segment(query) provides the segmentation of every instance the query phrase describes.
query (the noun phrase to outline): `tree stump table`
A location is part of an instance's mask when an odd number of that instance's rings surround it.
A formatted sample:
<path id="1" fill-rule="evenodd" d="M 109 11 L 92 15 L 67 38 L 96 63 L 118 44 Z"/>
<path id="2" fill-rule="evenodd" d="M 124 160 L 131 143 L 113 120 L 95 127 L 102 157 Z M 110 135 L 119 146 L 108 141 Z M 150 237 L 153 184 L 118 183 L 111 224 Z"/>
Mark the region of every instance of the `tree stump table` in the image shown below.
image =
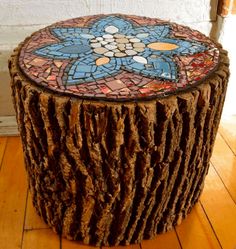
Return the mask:
<path id="1" fill-rule="evenodd" d="M 33 34 L 15 49 L 9 63 L 12 92 L 20 134 L 22 139 L 26 168 L 34 206 L 39 214 L 54 231 L 71 240 L 79 240 L 87 244 L 102 245 L 112 245 L 138 243 L 143 239 L 151 238 L 158 233 L 166 232 L 184 219 L 199 198 L 209 166 L 209 162 L 222 110 L 229 73 L 227 53 L 218 45 L 199 32 L 183 26 L 157 19 L 117 14 L 81 17 L 56 23 Z"/>

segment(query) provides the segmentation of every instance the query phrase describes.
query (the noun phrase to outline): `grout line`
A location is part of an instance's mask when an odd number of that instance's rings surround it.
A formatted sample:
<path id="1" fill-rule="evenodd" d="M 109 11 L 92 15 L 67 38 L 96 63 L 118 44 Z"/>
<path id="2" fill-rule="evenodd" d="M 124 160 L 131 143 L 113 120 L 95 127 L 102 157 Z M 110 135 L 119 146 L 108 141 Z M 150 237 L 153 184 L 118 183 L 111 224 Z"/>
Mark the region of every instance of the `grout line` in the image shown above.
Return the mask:
<path id="1" fill-rule="evenodd" d="M 216 231 L 215 231 L 213 226 L 207 214 L 207 212 L 206 212 L 202 203 L 201 200 L 199 202 L 207 219 L 214 234 L 218 242 L 221 249 L 223 249 L 222 245 L 216 233 Z"/>
<path id="2" fill-rule="evenodd" d="M 41 28 L 39 27 L 45 27 L 51 25 L 53 23 L 59 22 L 61 20 L 56 20 L 54 21 L 53 21 L 49 23 L 44 23 L 28 24 L 21 24 L 5 25 L 0 25 L 0 29 L 3 28 L 20 28 L 18 27 L 24 28 L 24 27 L 26 28 L 37 27 Z M 192 21 L 192 22 L 187 20 L 183 20 L 184 23 L 188 24 L 192 24 L 207 23 L 212 23 L 217 21 L 217 18 L 212 18 L 214 19 L 209 19 L 196 21 Z M 179 21 L 176 19 L 174 19 L 170 22 L 175 22 Z M 72 18 L 74 17 L 70 17 L 68 18 Z M 153 16 L 152 18 L 154 18 Z"/>
<path id="3" fill-rule="evenodd" d="M 196 24 L 203 23 L 213 23 L 217 22 L 217 17 L 216 19 L 212 19 L 211 21 L 211 19 L 207 20 L 202 20 L 198 22 L 196 21 L 192 22 L 184 21 L 182 22 L 186 25 Z M 176 22 L 179 20 L 174 20 L 171 22 Z"/>
<path id="4" fill-rule="evenodd" d="M 26 201 L 25 203 L 24 218 L 22 232 L 21 245 L 21 249 L 22 249 L 23 245 L 24 233 L 25 231 L 24 226 L 25 228 L 26 214 L 27 209 L 28 195 L 29 191 L 27 187 Z"/>
<path id="5" fill-rule="evenodd" d="M 176 228 L 174 228 L 175 233 L 178 241 L 181 249 L 183 249 L 180 239 L 176 230 Z"/>
<path id="6" fill-rule="evenodd" d="M 229 190 L 225 184 L 223 180 L 217 170 L 212 162 L 210 160 L 211 164 L 211 165 L 214 169 L 216 173 L 220 179 L 226 190 L 234 203 L 236 206 L 236 199 L 235 201 Z"/>
<path id="7" fill-rule="evenodd" d="M 2 168 L 3 159 L 5 155 L 6 149 L 8 142 L 8 138 L 6 138 L 5 146 L 4 149 L 2 158 L 0 162 L 0 172 Z"/>
<path id="8" fill-rule="evenodd" d="M 232 152 L 235 157 L 236 155 L 235 153 L 227 141 L 227 139 L 225 139 L 223 135 L 222 135 L 220 131 L 218 131 L 218 133 L 222 138 Z"/>
<path id="9" fill-rule="evenodd" d="M 41 24 L 43 23 L 39 23 L 37 24 L 18 24 L 6 25 L 8 24 L 4 25 L 0 25 L 0 29 L 3 28 L 13 28 L 24 27 L 28 28 L 29 27 L 33 27 L 44 26 L 52 24 L 50 23 L 45 23 Z M 59 21 L 54 21 L 57 22 Z"/>

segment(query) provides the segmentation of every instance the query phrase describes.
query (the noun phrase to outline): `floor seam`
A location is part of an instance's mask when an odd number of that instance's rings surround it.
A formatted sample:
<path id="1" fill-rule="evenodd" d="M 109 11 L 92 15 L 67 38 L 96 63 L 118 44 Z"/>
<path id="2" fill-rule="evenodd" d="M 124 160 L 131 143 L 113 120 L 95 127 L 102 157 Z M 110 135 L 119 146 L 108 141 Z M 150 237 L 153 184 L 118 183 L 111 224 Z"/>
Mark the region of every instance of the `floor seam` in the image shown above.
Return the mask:
<path id="1" fill-rule="evenodd" d="M 211 164 L 215 171 L 217 175 L 220 179 L 226 190 L 230 197 L 236 206 L 236 201 L 235 201 L 233 196 L 231 194 L 229 190 L 225 184 L 222 178 L 218 172 L 216 168 L 212 162 L 210 161 Z"/>
<path id="2" fill-rule="evenodd" d="M 183 249 L 180 239 L 176 230 L 176 228 L 174 228 L 175 233 L 179 244 L 181 249 Z"/>
<path id="3" fill-rule="evenodd" d="M 0 162 L 0 170 L 1 172 L 3 160 L 5 155 L 6 149 L 8 142 L 8 138 L 6 138 L 5 146 L 4 149 L 2 158 Z"/>
<path id="4" fill-rule="evenodd" d="M 200 204 L 207 219 L 210 226 L 212 230 L 219 245 L 221 249 L 223 249 L 222 245 L 219 239 L 213 226 L 210 220 L 204 207 L 201 201 L 199 201 Z"/>
<path id="5" fill-rule="evenodd" d="M 225 138 L 219 130 L 218 132 L 219 134 L 222 138 L 231 151 L 236 158 L 236 154 L 235 153 L 229 144 L 227 140 L 226 138 L 225 140 Z"/>
<path id="6" fill-rule="evenodd" d="M 29 191 L 27 187 L 27 190 L 26 199 L 25 203 L 24 218 L 22 230 L 21 245 L 21 249 L 23 248 L 24 233 L 25 231 L 24 226 L 25 228 L 26 217 L 27 207 L 28 197 Z"/>

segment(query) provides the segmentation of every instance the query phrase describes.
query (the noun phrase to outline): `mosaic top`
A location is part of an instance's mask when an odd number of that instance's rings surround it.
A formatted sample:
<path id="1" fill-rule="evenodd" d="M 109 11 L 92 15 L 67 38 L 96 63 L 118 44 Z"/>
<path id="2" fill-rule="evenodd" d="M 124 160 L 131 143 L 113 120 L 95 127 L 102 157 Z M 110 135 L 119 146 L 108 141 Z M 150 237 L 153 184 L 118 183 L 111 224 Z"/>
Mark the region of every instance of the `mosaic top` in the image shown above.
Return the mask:
<path id="1" fill-rule="evenodd" d="M 185 90 L 192 86 L 197 84 L 207 77 L 217 66 L 219 58 L 219 51 L 211 40 L 199 32 L 183 26 L 157 19 L 133 16 L 119 15 L 98 15 L 78 18 L 60 22 L 34 33 L 25 43 L 20 52 L 19 63 L 21 70 L 33 81 L 40 85 L 55 91 L 73 94 L 84 98 L 114 100 L 126 100 L 152 98 L 168 95 L 180 90 Z"/>

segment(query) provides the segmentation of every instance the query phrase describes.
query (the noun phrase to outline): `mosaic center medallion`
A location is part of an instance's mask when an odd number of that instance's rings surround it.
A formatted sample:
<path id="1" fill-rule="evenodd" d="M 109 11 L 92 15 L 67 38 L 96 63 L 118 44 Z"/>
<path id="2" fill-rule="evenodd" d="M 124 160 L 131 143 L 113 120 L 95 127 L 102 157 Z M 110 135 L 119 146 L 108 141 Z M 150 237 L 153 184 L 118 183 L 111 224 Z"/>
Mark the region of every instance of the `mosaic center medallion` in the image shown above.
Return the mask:
<path id="1" fill-rule="evenodd" d="M 19 56 L 19 65 L 24 74 L 37 84 L 55 91 L 73 94 L 85 98 L 115 100 L 126 100 L 152 98 L 173 94 L 177 91 L 185 90 L 199 83 L 213 72 L 217 67 L 219 59 L 219 50 L 211 40 L 199 32 L 187 27 L 157 19 L 133 16 L 119 15 L 99 15 L 73 19 L 57 23 L 35 33 L 24 43 Z"/>

